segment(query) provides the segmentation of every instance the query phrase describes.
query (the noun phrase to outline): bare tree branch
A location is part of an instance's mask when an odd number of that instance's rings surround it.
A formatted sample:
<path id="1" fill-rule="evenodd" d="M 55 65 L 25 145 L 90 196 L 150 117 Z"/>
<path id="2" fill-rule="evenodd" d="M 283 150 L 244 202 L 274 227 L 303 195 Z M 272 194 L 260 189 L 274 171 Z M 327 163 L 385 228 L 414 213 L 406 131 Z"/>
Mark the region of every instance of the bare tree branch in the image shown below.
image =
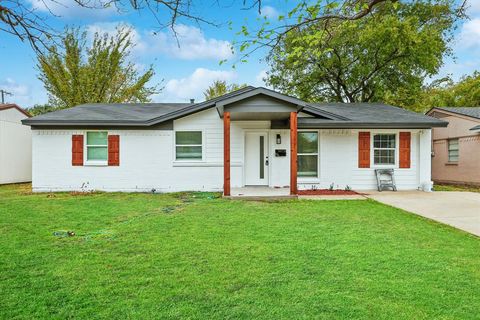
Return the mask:
<path id="1" fill-rule="evenodd" d="M 27 2 L 23 0 L 0 0 L 0 30 L 18 37 L 22 41 L 27 41 L 35 51 L 48 48 L 50 42 L 60 36 L 60 32 L 49 25 L 49 18 L 57 16 L 52 7 L 57 6 L 65 6 L 60 0 L 40 0 L 46 10 L 41 11 L 33 7 Z M 74 0 L 74 3 L 83 8 L 94 10 L 102 10 L 112 7 L 119 11 L 136 11 L 147 10 L 154 18 L 160 28 L 170 28 L 178 41 L 178 35 L 175 29 L 181 18 L 202 25 L 219 26 L 219 23 L 195 13 L 195 5 L 202 5 L 192 0 Z M 337 10 L 327 10 L 319 15 L 314 16 L 308 10 L 307 2 L 302 2 L 300 7 L 305 11 L 300 15 L 294 16 L 295 22 L 272 28 L 267 30 L 263 30 L 263 34 L 271 32 L 272 38 L 261 40 L 257 33 L 254 39 L 241 40 L 241 43 L 254 44 L 249 51 L 242 53 L 241 60 L 263 47 L 275 48 L 284 36 L 293 30 L 319 22 L 335 19 L 354 20 L 362 18 L 371 12 L 378 4 L 388 1 L 394 2 L 399 0 L 337 0 L 341 4 Z M 242 0 L 244 10 L 256 9 L 260 15 L 262 13 L 262 0 Z M 215 0 L 219 6 L 223 0 Z"/>

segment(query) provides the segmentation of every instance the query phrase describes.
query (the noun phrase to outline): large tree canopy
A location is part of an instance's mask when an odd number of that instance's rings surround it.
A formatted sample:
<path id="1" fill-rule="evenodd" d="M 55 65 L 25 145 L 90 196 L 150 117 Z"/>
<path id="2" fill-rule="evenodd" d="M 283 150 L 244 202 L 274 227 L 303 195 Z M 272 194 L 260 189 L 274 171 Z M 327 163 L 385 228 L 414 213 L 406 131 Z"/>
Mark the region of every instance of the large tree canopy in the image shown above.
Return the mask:
<path id="1" fill-rule="evenodd" d="M 154 74 L 151 66 L 145 73 L 140 74 L 135 65 L 127 60 L 132 44 L 129 29 L 119 28 L 116 35 L 112 36 L 96 33 L 91 46 L 87 46 L 86 33 L 81 33 L 77 30 L 67 30 L 63 42 L 64 52 L 59 52 L 57 48 L 53 47 L 44 54 L 40 54 L 38 58 L 39 78 L 43 83 L 49 95 L 49 104 L 55 107 L 65 108 L 84 103 L 94 103 L 98 102 L 107 103 L 144 102 L 149 101 L 149 96 L 157 91 L 155 86 L 151 87 L 146 85 Z"/>
<path id="2" fill-rule="evenodd" d="M 267 78 L 268 83 L 275 88 L 303 99 L 318 101 L 358 102 L 383 101 L 388 96 L 392 101 L 398 93 L 407 93 L 400 96 L 410 99 L 420 91 L 425 78 L 438 72 L 444 57 L 452 52 L 447 44 L 451 38 L 455 23 L 460 14 L 453 0 L 428 0 L 409 2 L 386 2 L 377 6 L 373 12 L 359 20 L 332 20 L 298 29 L 289 33 L 273 51 L 269 58 L 271 70 Z M 396 101 L 399 105 L 406 105 L 412 102 Z"/>

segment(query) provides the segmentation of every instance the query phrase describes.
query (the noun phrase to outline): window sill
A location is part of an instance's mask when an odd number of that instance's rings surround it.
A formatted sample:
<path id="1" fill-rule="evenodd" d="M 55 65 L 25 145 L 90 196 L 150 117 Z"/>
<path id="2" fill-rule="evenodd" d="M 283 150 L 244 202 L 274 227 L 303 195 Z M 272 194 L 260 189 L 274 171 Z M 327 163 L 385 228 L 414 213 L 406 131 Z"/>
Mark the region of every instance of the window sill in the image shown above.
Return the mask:
<path id="1" fill-rule="evenodd" d="M 107 161 L 103 162 L 105 161 L 88 161 L 84 163 L 84 166 L 100 166 L 98 167 L 108 166 L 108 162 Z"/>
<path id="2" fill-rule="evenodd" d="M 458 166 L 458 162 L 448 162 L 444 164 L 447 166 Z"/>
<path id="3" fill-rule="evenodd" d="M 175 160 L 173 163 L 174 166 L 188 166 L 197 165 L 201 165 L 207 163 L 203 160 Z"/>
<path id="4" fill-rule="evenodd" d="M 397 169 L 398 167 L 394 164 L 388 165 L 374 164 L 372 167 L 372 168 L 377 169 Z"/>
<path id="5" fill-rule="evenodd" d="M 300 184 L 315 184 L 319 183 L 320 179 L 319 177 L 297 177 L 297 183 Z"/>

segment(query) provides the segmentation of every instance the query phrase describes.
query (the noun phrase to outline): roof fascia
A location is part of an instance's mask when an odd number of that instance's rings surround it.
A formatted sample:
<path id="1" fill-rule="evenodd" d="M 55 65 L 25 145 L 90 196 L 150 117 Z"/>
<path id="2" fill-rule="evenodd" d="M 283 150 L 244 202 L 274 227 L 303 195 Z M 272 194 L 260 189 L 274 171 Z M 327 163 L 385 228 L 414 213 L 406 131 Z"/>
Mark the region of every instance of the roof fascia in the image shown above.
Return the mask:
<path id="1" fill-rule="evenodd" d="M 35 120 L 25 119 L 21 121 L 23 125 L 36 126 L 78 126 L 78 125 L 91 127 L 100 126 L 130 126 L 135 127 L 150 126 L 142 121 L 105 121 L 79 120 L 75 121 L 53 120 Z"/>

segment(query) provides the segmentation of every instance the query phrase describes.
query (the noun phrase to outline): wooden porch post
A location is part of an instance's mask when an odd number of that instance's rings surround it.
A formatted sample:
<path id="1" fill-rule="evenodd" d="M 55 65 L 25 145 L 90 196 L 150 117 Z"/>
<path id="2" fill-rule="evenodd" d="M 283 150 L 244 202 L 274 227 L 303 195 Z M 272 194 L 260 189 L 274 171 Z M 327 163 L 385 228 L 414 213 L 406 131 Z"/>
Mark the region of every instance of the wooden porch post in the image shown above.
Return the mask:
<path id="1" fill-rule="evenodd" d="M 231 195 L 230 190 L 230 154 L 230 112 L 224 112 L 224 118 L 223 116 L 224 124 L 224 138 L 223 136 L 224 142 L 224 196 L 229 196 Z"/>
<path id="2" fill-rule="evenodd" d="M 291 112 L 290 115 L 290 195 L 296 195 L 297 193 L 297 112 Z"/>

